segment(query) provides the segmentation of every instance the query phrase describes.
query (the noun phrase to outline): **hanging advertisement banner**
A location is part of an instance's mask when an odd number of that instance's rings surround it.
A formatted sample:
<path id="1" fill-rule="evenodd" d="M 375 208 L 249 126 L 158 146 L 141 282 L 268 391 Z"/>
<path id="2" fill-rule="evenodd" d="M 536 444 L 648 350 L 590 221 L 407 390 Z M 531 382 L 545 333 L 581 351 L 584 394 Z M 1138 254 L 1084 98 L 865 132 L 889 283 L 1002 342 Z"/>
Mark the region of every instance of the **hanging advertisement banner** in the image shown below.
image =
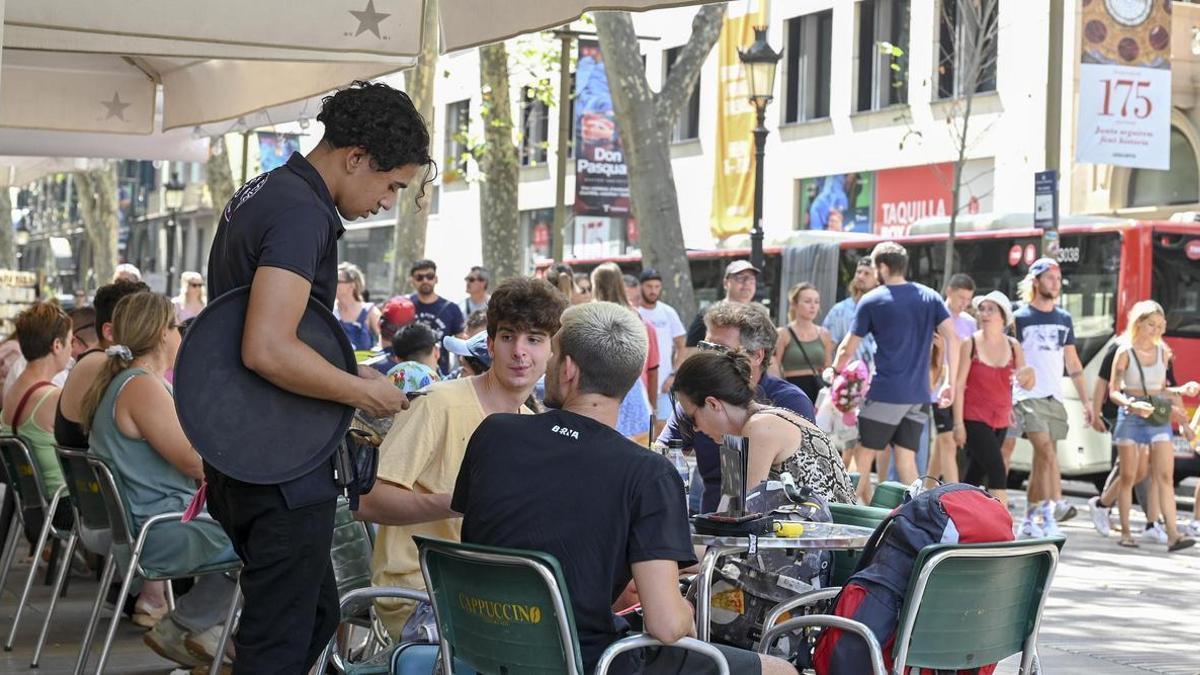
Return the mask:
<path id="1" fill-rule="evenodd" d="M 594 40 L 579 40 L 575 84 L 575 124 L 576 172 L 574 213 L 578 216 L 627 216 L 630 211 L 628 174 L 599 42 Z"/>
<path id="2" fill-rule="evenodd" d="M 1082 162 L 1162 170 L 1169 169 L 1171 97 L 1170 47 L 1171 0 L 1081 0 L 1082 49 L 1080 56 L 1076 159 Z"/>
<path id="3" fill-rule="evenodd" d="M 715 239 L 724 239 L 732 235 L 748 233 L 752 228 L 754 189 L 754 146 L 753 133 L 756 123 L 755 112 L 748 99 L 749 89 L 743 76 L 738 49 L 754 43 L 754 27 L 767 25 L 766 1 L 761 0 L 745 0 L 729 4 L 718 45 L 719 63 L 717 85 L 718 108 L 715 170 L 710 230 Z"/>

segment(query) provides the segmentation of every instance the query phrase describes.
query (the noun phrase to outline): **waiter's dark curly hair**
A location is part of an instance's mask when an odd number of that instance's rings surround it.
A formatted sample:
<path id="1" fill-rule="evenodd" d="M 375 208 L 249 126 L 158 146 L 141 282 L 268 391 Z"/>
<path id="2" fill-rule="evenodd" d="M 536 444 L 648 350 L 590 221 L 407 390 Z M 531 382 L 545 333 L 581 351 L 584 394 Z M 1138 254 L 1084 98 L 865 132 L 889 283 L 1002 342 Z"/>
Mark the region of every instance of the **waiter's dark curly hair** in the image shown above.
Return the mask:
<path id="1" fill-rule="evenodd" d="M 407 94 L 385 84 L 360 81 L 354 81 L 349 87 L 324 98 L 317 119 L 325 125 L 324 140 L 335 148 L 360 147 L 370 155 L 373 168 L 380 171 L 390 171 L 398 167 L 413 164 L 427 168 L 418 200 L 424 196 L 424 189 L 436 176 L 436 165 L 430 154 L 430 137 L 427 125 Z"/>

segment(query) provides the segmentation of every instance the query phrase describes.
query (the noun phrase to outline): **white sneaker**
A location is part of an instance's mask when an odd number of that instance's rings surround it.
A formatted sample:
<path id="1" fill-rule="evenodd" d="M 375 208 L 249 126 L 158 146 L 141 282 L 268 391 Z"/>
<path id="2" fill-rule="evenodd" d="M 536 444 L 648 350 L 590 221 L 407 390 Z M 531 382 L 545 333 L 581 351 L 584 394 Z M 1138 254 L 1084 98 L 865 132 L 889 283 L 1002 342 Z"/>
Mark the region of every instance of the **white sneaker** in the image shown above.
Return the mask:
<path id="1" fill-rule="evenodd" d="M 1110 510 L 1099 505 L 1099 497 L 1097 496 L 1088 500 L 1092 522 L 1097 532 L 1102 536 L 1107 537 L 1111 533 Z"/>
<path id="2" fill-rule="evenodd" d="M 1040 510 L 1042 518 L 1042 529 L 1045 536 L 1064 536 L 1059 528 L 1055 515 L 1055 504 L 1052 502 L 1043 506 Z"/>
<path id="3" fill-rule="evenodd" d="M 1200 537 L 1200 520 L 1193 520 L 1184 527 L 1183 530 L 1185 535 L 1195 538 Z"/>
<path id="4" fill-rule="evenodd" d="M 1054 503 L 1053 513 L 1054 519 L 1059 522 L 1064 522 L 1073 518 L 1077 515 L 1077 509 L 1065 500 L 1061 500 Z"/>
<path id="5" fill-rule="evenodd" d="M 1145 528 L 1142 535 L 1143 539 L 1159 544 L 1166 545 L 1168 542 L 1168 536 L 1164 528 L 1157 523 L 1149 523 Z"/>
<path id="6" fill-rule="evenodd" d="M 1044 537 L 1045 533 L 1042 527 L 1028 515 L 1020 525 L 1017 532 L 1017 539 L 1034 539 Z"/>

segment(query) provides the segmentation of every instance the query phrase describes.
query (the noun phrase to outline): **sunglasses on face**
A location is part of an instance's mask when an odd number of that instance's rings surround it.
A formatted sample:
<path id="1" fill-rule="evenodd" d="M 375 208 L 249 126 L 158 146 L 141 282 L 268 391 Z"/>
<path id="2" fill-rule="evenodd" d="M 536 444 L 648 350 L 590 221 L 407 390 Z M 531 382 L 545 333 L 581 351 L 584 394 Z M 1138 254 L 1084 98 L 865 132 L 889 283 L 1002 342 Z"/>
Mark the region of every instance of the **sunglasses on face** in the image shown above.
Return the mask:
<path id="1" fill-rule="evenodd" d="M 424 281 L 432 281 L 436 279 L 436 273 L 418 273 L 412 275 L 414 280 L 419 282 Z"/>
<path id="2" fill-rule="evenodd" d="M 698 349 L 704 351 L 712 351 L 722 353 L 727 353 L 731 351 L 729 347 L 716 343 L 708 341 L 700 341 L 697 345 Z"/>
<path id="3" fill-rule="evenodd" d="M 189 282 L 189 287 L 194 287 L 198 288 L 203 287 L 204 284 L 201 282 Z"/>
<path id="4" fill-rule="evenodd" d="M 466 280 L 468 282 L 478 282 L 483 281 L 483 279 L 479 277 L 467 277 Z"/>

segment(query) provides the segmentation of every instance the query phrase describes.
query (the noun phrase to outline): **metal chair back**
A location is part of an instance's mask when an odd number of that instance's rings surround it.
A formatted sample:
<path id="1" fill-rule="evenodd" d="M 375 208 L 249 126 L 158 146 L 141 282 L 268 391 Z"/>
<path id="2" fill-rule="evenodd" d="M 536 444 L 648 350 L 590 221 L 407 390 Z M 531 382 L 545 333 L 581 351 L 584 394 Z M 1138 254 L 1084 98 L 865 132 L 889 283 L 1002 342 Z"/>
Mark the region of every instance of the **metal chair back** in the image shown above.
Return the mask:
<path id="1" fill-rule="evenodd" d="M 871 506 L 832 503 L 828 503 L 835 524 L 853 525 L 875 529 L 890 512 L 888 509 Z M 863 553 L 862 549 L 855 550 L 841 550 L 833 552 L 833 569 L 830 581 L 830 586 L 844 586 L 852 573 L 856 570 Z"/>
<path id="2" fill-rule="evenodd" d="M 112 542 L 111 521 L 101 489 L 99 479 L 88 460 L 88 450 L 55 445 L 56 453 L 61 465 L 71 504 L 74 510 L 76 527 L 81 542 L 86 550 L 99 555 L 108 555 Z"/>
<path id="3" fill-rule="evenodd" d="M 564 575 L 555 557 L 541 552 L 501 548 L 437 540 L 415 536 L 423 574 L 438 623 L 443 663 L 452 663 L 457 659 L 476 671 L 490 675 L 504 673 L 580 675 L 583 669 L 577 634 Z"/>
<path id="4" fill-rule="evenodd" d="M 1021 672 L 1029 672 L 1035 649 L 1041 615 L 1064 539 L 1059 538 L 984 544 L 949 544 L 928 546 L 919 552 L 901 613 L 894 648 L 894 662 L 897 673 L 913 667 L 941 670 L 967 669 L 998 662 L 1018 652 L 1023 654 Z"/>
<path id="5" fill-rule="evenodd" d="M 45 516 L 50 499 L 41 480 L 36 461 L 28 444 L 19 436 L 3 434 L 0 438 L 0 454 L 17 506 L 17 510 L 25 524 L 27 537 L 30 535 L 30 527 L 34 533 L 40 528 L 40 520 Z"/>
<path id="6" fill-rule="evenodd" d="M 90 471 L 86 479 L 98 489 L 100 500 L 106 513 L 112 545 L 126 547 L 130 550 L 134 548 L 138 530 L 134 527 L 130 509 L 125 501 L 113 470 L 105 459 L 90 452 L 83 457 Z"/>

